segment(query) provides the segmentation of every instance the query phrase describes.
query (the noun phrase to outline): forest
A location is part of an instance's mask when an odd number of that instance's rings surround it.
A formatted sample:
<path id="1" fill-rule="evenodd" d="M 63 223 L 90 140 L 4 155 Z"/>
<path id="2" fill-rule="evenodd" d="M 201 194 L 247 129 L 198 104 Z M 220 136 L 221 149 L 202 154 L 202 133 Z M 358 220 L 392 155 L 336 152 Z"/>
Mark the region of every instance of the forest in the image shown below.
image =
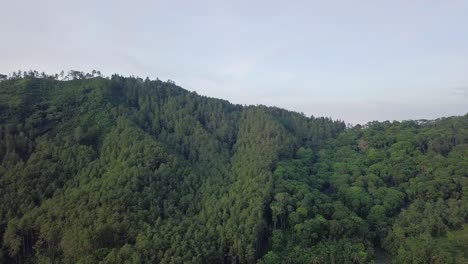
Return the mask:
<path id="1" fill-rule="evenodd" d="M 74 71 L 51 75 L 34 71 L 0 75 L 0 263 L 258 263 L 262 264 L 297 263 L 441 263 L 468 263 L 468 114 L 431 120 L 385 121 L 351 126 L 340 120 L 311 116 L 274 107 L 237 105 L 227 101 L 199 95 L 181 88 L 172 81 L 115 75 L 107 77 L 96 71 L 89 73 Z"/>

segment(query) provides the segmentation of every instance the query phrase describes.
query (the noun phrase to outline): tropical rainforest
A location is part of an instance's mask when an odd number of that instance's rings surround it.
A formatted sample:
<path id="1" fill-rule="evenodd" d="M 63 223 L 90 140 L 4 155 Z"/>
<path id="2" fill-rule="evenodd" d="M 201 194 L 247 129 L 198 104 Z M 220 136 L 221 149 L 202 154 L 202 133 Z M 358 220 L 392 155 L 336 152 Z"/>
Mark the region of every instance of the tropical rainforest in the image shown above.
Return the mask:
<path id="1" fill-rule="evenodd" d="M 51 75 L 34 71 L 18 72 L 0 78 L 0 263 L 325 263 L 468 263 L 468 115 L 428 120 L 372 122 L 351 126 L 339 120 L 310 116 L 274 107 L 238 105 L 185 90 L 171 81 L 115 75 L 106 78 L 98 71 L 87 73 L 76 71 Z"/>

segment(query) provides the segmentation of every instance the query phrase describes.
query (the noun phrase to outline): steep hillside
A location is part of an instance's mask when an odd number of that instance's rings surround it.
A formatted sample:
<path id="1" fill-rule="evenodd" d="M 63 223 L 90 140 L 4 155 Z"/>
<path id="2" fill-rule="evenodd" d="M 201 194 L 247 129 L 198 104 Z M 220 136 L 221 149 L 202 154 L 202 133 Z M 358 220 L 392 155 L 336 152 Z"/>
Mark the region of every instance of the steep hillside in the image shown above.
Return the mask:
<path id="1" fill-rule="evenodd" d="M 367 263 L 375 259 L 375 251 L 384 251 L 395 263 L 408 263 L 421 258 L 423 263 L 460 263 L 467 258 L 467 246 L 463 237 L 468 217 L 468 115 L 431 121 L 383 122 L 345 129 L 345 123 L 325 118 L 317 118 L 273 107 L 233 105 L 226 101 L 197 95 L 168 82 L 115 75 L 109 78 L 74 71 L 67 80 L 33 73 L 13 76 L 0 82 L 0 211 L 1 261 L 9 263 L 256 263 Z"/>

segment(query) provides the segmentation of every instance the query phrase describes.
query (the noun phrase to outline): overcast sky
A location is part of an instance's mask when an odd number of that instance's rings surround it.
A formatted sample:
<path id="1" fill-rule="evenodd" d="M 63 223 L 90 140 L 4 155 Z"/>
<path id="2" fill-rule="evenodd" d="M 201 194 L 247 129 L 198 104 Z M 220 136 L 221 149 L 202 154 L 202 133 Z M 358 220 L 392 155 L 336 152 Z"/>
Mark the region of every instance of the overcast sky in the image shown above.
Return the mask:
<path id="1" fill-rule="evenodd" d="M 115 73 L 173 80 L 182 87 L 204 95 L 226 99 L 238 104 L 263 104 L 282 107 L 316 116 L 327 116 L 353 123 L 363 123 L 373 120 L 429 119 L 468 113 L 468 0 L 434 1 L 424 0 L 356 1 L 224 1 L 220 0 L 206 1 L 130 1 L 0 0 L 0 73 L 8 73 L 14 70 L 34 69 L 51 73 L 72 69 L 87 71 L 97 69 L 106 74 Z"/>

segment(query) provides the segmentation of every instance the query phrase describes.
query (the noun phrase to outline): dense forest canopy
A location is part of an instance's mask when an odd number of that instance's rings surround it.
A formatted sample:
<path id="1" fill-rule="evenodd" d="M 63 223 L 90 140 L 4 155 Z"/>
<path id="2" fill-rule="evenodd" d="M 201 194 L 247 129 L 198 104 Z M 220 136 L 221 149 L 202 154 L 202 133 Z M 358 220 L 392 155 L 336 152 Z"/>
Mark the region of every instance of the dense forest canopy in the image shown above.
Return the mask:
<path id="1" fill-rule="evenodd" d="M 273 107 L 235 105 L 223 100 L 205 97 L 178 87 L 174 82 L 118 76 L 105 77 L 98 71 L 87 73 L 76 71 L 52 75 L 30 71 L 0 76 L 0 262 L 13 263 L 365 263 L 384 261 L 399 263 L 466 263 L 468 257 L 468 115 L 431 120 L 376 122 L 348 127 L 341 121 L 305 115 Z"/>

